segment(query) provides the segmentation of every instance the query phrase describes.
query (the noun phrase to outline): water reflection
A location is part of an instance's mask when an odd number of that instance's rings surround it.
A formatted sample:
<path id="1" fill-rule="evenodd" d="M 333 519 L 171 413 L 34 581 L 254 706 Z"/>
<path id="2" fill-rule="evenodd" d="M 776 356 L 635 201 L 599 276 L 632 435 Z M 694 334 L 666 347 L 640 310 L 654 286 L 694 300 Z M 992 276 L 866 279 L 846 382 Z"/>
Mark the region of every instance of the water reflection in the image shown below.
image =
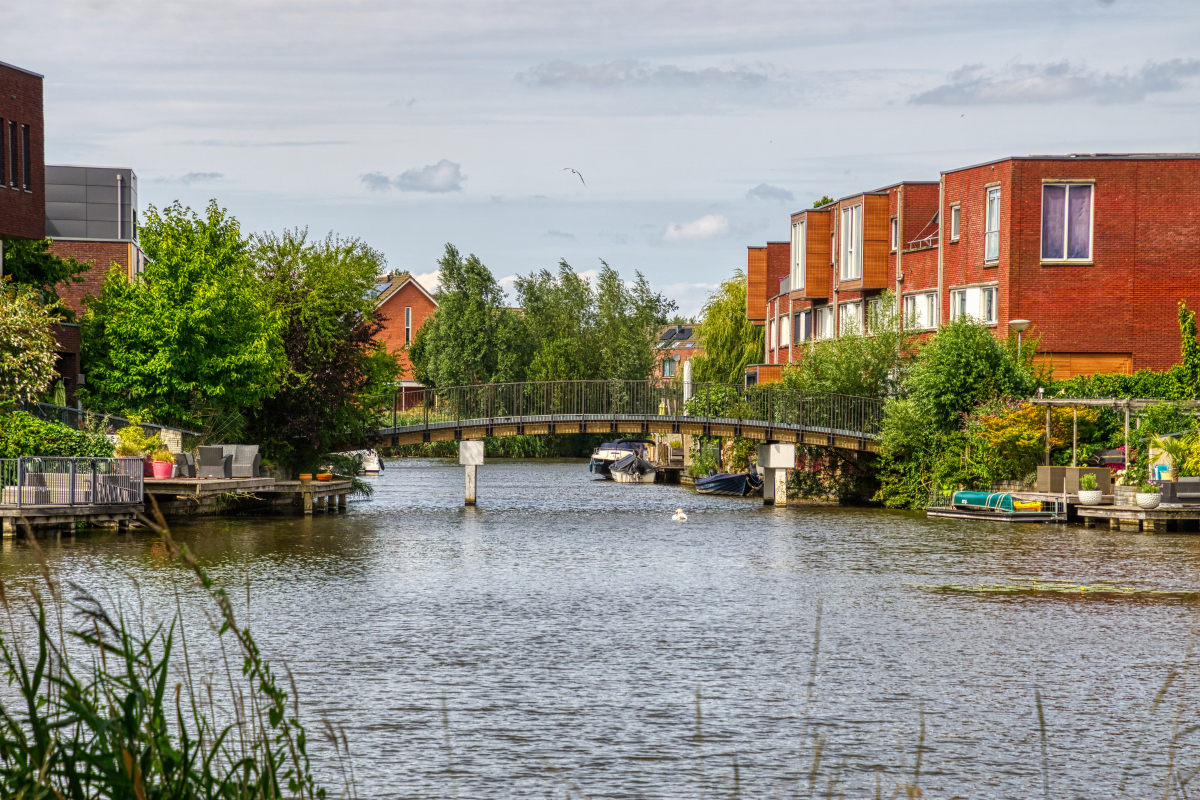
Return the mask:
<path id="1" fill-rule="evenodd" d="M 447 461 L 391 461 L 371 502 L 353 502 L 344 515 L 226 518 L 179 524 L 176 532 L 235 596 L 250 584 L 248 619 L 265 652 L 294 669 L 309 723 L 324 717 L 347 728 L 363 797 L 563 797 L 571 784 L 593 797 L 679 797 L 732 791 L 734 757 L 745 796 L 808 795 L 815 736 L 824 739 L 813 795 L 873 796 L 877 773 L 886 794 L 914 773 L 922 711 L 927 732 L 921 754 L 925 796 L 1040 797 L 1042 761 L 1033 690 L 1043 694 L 1053 796 L 1114 796 L 1128 764 L 1129 796 L 1160 793 L 1176 700 L 1182 696 L 1191 720 L 1192 690 L 1172 694 L 1154 719 L 1146 713 L 1169 668 L 1184 662 L 1194 617 L 1189 606 L 1153 602 L 942 596 L 915 590 L 907 584 L 998 582 L 1014 575 L 1096 581 L 1139 579 L 1165 589 L 1195 588 L 1200 536 L 1147 536 L 1078 528 L 974 524 L 864 509 L 765 509 L 755 500 L 701 498 L 682 488 L 593 482 L 580 462 L 491 462 L 480 470 L 478 508 L 463 509 L 461 468 Z M 149 608 L 172 609 L 178 572 L 152 540 L 140 536 L 93 535 L 43 542 L 46 556 L 65 577 L 93 587 L 119 586 L 124 572 L 137 578 Z M 26 545 L 4 541 L 0 570 L 6 581 L 36 575 L 36 562 Z M 823 607 L 819 652 L 813 650 L 818 603 Z M 1194 765 L 1197 756 L 1187 744 L 1178 759 Z M 442 720 L 443 699 L 449 712 L 450 750 Z M 313 755 L 335 776 L 317 741 Z M 670 521 L 681 505 L 690 521 Z"/>

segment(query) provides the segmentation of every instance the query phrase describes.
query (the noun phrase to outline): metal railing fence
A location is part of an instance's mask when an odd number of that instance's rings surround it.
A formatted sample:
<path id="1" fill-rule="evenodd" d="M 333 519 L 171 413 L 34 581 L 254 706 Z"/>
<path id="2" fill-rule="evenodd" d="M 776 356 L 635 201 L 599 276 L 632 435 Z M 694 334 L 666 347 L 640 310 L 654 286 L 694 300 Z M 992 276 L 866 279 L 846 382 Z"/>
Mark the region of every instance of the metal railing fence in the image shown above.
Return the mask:
<path id="1" fill-rule="evenodd" d="M 878 433 L 883 415 L 882 399 L 830 394 L 810 395 L 778 385 L 693 384 L 686 402 L 682 380 L 661 379 L 645 381 L 565 381 L 468 385 L 424 390 L 416 407 L 402 408 L 400 393 L 364 398 L 363 403 L 373 410 L 372 420 L 379 430 L 413 429 L 486 419 L 487 424 L 502 424 L 511 420 L 622 420 L 663 417 L 700 418 L 738 423 L 766 423 L 869 438 Z"/>
<path id="2" fill-rule="evenodd" d="M 22 457 L 0 460 L 0 506 L 11 507 L 139 504 L 143 502 L 144 459 L 138 458 L 99 458 Z"/>
<path id="3" fill-rule="evenodd" d="M 110 433 L 130 425 L 130 421 L 126 418 L 64 406 L 21 400 L 16 405 L 19 409 L 44 420 L 61 423 L 77 430 L 84 430 L 102 428 L 101 433 Z M 149 437 L 164 431 L 176 431 L 183 435 L 200 436 L 198 432 L 144 422 L 140 424 Z"/>

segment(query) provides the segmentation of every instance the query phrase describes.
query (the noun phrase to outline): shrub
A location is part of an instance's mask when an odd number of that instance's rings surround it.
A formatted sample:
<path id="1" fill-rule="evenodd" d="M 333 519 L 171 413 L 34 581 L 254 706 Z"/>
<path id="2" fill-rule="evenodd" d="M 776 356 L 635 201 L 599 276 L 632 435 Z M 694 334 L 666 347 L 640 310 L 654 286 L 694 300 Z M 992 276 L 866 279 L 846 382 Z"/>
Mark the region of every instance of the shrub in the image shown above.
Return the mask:
<path id="1" fill-rule="evenodd" d="M 1079 485 L 1081 490 L 1088 491 L 1095 491 L 1098 487 L 1098 482 L 1096 476 L 1091 473 L 1087 473 L 1080 477 Z"/>
<path id="2" fill-rule="evenodd" d="M 163 446 L 160 434 L 148 436 L 142 426 L 140 416 L 132 415 L 129 419 L 129 424 L 116 432 L 117 441 L 115 449 L 115 455 L 129 457 L 140 457 L 154 452 Z"/>
<path id="3" fill-rule="evenodd" d="M 65 425 L 41 419 L 23 411 L 12 411 L 0 415 L 0 458 L 14 458 L 24 456 L 91 457 L 112 457 L 114 447 L 103 434 L 76 430 Z"/>
<path id="4" fill-rule="evenodd" d="M 1160 488 L 1156 485 L 1148 483 L 1142 483 L 1138 488 L 1138 492 L 1145 494 L 1156 494 L 1161 492 Z"/>
<path id="5" fill-rule="evenodd" d="M 154 452 L 152 461 L 159 462 L 174 463 L 174 456 L 168 448 L 162 447 Z"/>

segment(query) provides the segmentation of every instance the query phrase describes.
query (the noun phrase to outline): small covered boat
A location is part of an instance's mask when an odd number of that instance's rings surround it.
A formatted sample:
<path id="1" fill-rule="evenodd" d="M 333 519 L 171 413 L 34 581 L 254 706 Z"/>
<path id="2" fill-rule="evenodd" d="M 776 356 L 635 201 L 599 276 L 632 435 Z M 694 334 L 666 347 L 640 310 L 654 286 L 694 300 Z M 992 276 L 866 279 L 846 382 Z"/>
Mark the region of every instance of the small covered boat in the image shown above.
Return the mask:
<path id="1" fill-rule="evenodd" d="M 733 496 L 748 496 L 762 491 L 763 477 L 752 464 L 749 471 L 742 473 L 711 473 L 707 476 L 695 480 L 695 489 L 702 494 Z"/>
<path id="2" fill-rule="evenodd" d="M 614 463 L 631 455 L 637 455 L 648 461 L 653 459 L 654 442 L 646 439 L 621 439 L 605 443 L 595 449 L 589 463 L 589 472 L 611 479 L 610 469 Z"/>
<path id="3" fill-rule="evenodd" d="M 632 453 L 612 463 L 609 468 L 611 478 L 618 483 L 655 483 L 657 472 L 655 465 L 637 454 Z"/>
<path id="4" fill-rule="evenodd" d="M 928 516 L 964 519 L 999 520 L 1011 522 L 1042 522 L 1065 521 L 1066 513 L 1057 499 L 1025 501 L 1014 499 L 1010 493 L 967 490 L 954 491 L 949 505 L 932 505 L 926 509 Z"/>

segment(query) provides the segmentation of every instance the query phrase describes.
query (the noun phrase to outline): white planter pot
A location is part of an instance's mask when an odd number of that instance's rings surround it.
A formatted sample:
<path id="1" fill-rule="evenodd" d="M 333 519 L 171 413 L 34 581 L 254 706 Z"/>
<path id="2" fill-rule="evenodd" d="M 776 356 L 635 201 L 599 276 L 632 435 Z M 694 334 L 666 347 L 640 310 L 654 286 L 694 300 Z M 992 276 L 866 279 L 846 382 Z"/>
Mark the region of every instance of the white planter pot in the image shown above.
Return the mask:
<path id="1" fill-rule="evenodd" d="M 1103 496 L 1102 490 L 1084 490 L 1080 489 L 1078 493 L 1078 497 L 1079 501 L 1082 505 L 1091 506 L 1099 505 L 1101 503 Z"/>
<path id="2" fill-rule="evenodd" d="M 1158 507 L 1161 501 L 1161 493 L 1139 493 L 1136 494 L 1136 503 L 1141 509 L 1150 510 Z"/>

